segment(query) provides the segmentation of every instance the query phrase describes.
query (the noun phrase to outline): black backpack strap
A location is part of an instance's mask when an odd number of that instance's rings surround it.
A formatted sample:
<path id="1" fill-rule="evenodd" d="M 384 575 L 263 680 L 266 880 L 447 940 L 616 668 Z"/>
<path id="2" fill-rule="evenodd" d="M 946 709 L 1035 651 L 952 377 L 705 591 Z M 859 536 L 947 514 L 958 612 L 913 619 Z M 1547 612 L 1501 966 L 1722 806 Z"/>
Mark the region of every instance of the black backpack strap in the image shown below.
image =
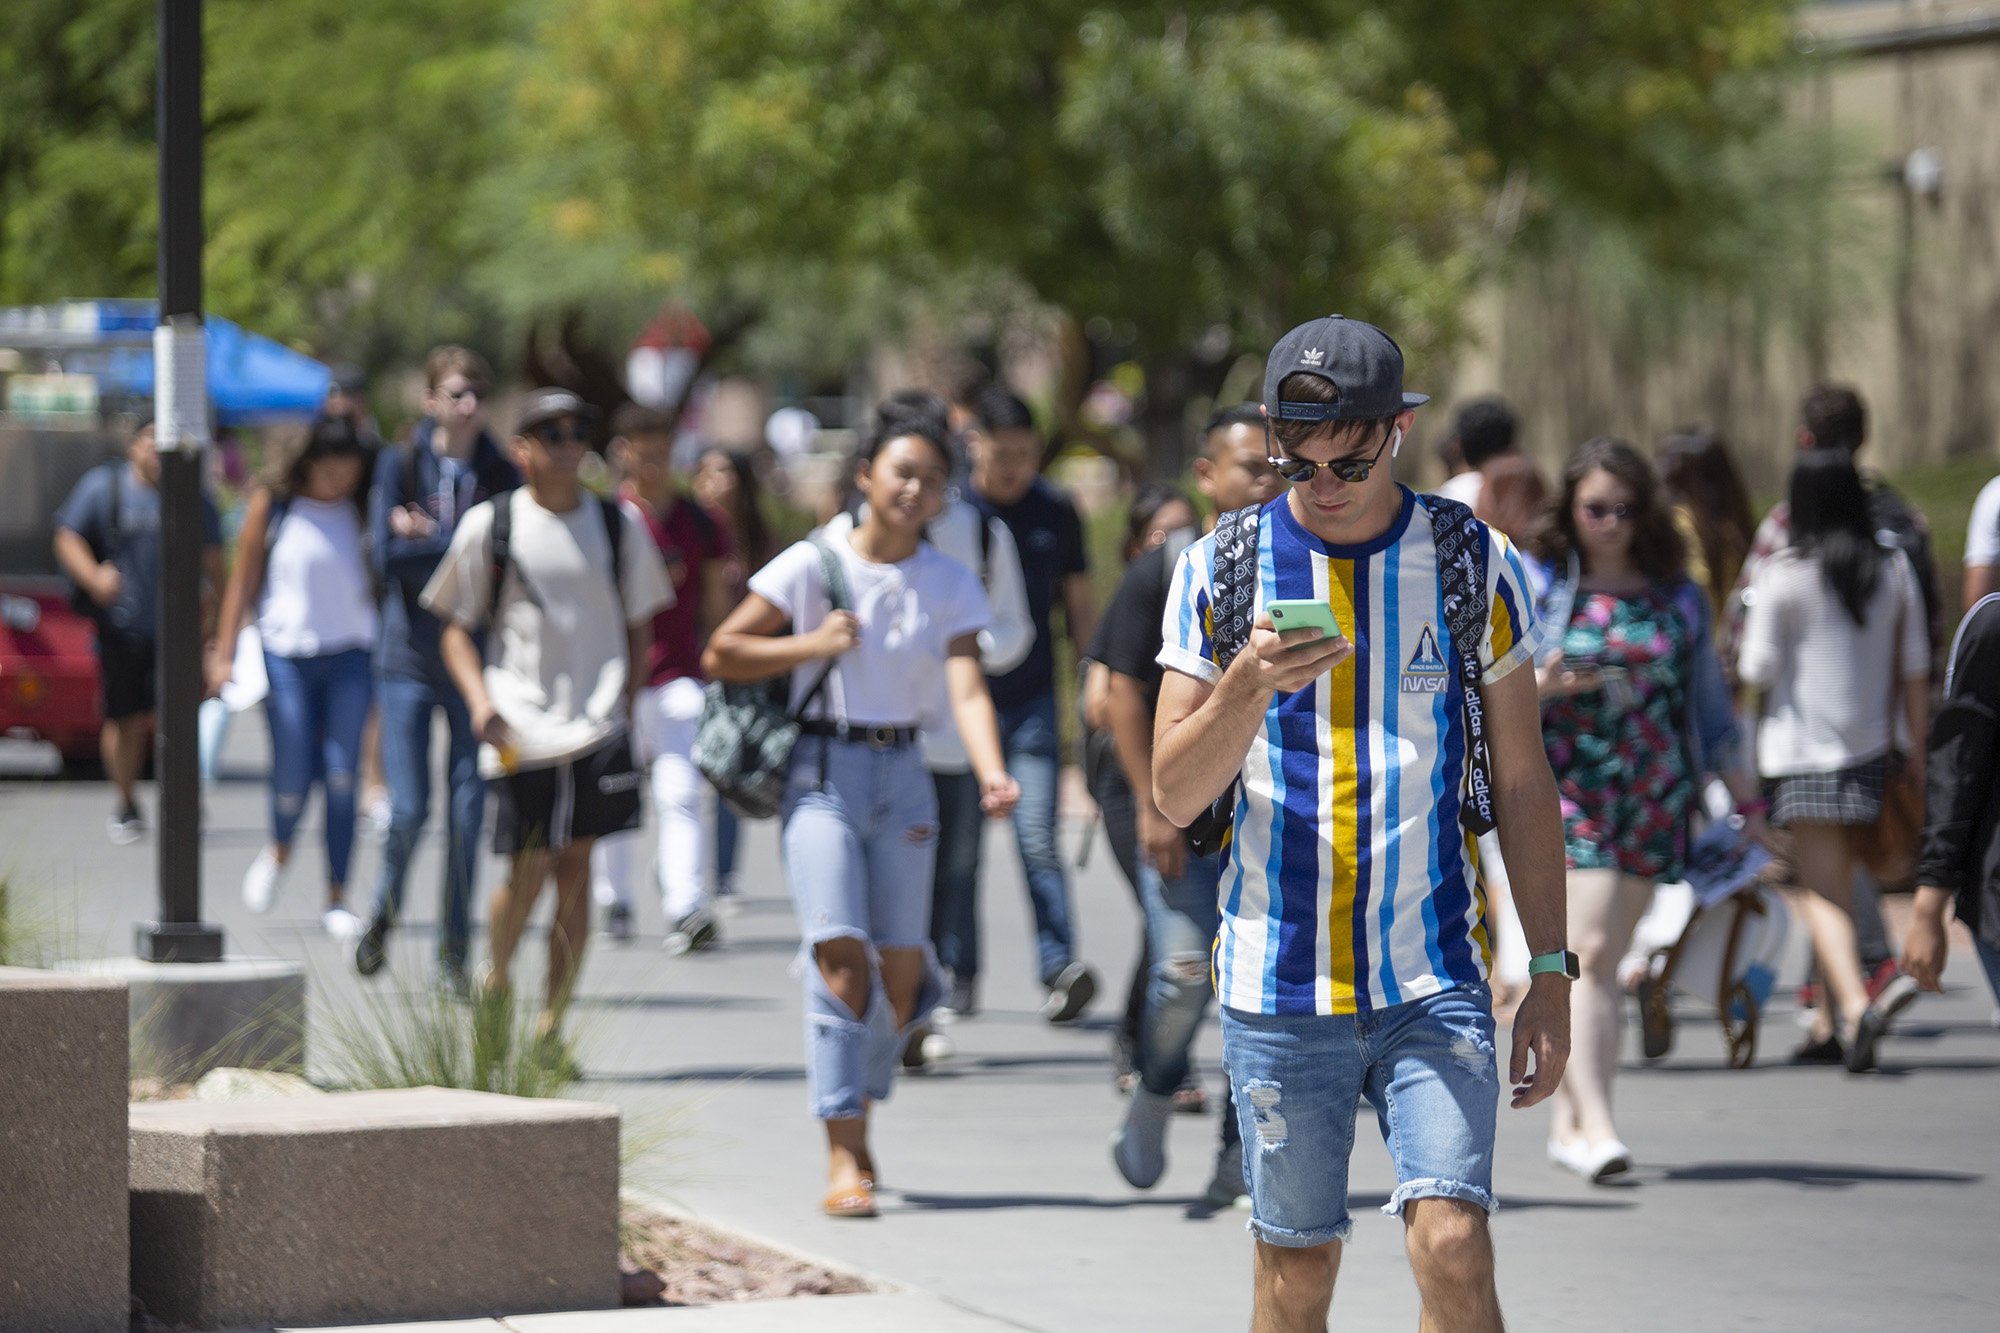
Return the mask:
<path id="1" fill-rule="evenodd" d="M 417 448 L 413 441 L 399 445 L 400 455 L 401 492 L 399 504 L 408 505 L 417 499 L 421 486 Z"/>
<path id="2" fill-rule="evenodd" d="M 611 496 L 598 496 L 610 553 L 610 568 L 615 602 L 622 620 L 623 616 L 623 533 L 626 520 L 618 500 Z"/>
<path id="3" fill-rule="evenodd" d="M 115 561 L 122 543 L 122 502 L 123 476 L 129 465 L 124 459 L 110 465 L 110 522 L 105 534 L 106 548 L 104 555 L 99 558 L 104 561 Z"/>
<path id="4" fill-rule="evenodd" d="M 1217 664 L 1225 669 L 1246 645 L 1256 612 L 1258 584 L 1258 507 L 1247 507 L 1222 514 L 1216 523 L 1211 572 L 1211 639 Z"/>
<path id="5" fill-rule="evenodd" d="M 488 624 L 495 622 L 499 608 L 503 583 L 509 568 L 513 493 L 509 492 L 496 497 L 492 501 L 494 513 L 489 540 L 490 587 L 487 611 Z"/>
<path id="6" fill-rule="evenodd" d="M 1467 737 L 1469 792 L 1461 807 L 1461 824 L 1476 838 L 1495 827 L 1490 746 L 1484 723 L 1478 656 L 1489 613 L 1487 589 L 1487 546 L 1485 532 L 1465 504 L 1439 497 L 1427 496 L 1424 501 L 1431 516 L 1443 593 L 1446 625 L 1459 666 Z"/>
<path id="7" fill-rule="evenodd" d="M 991 524 L 994 520 L 990 518 L 975 506 L 973 510 L 979 521 L 978 531 L 980 558 L 981 562 L 979 572 L 982 585 L 990 585 L 992 535 Z"/>

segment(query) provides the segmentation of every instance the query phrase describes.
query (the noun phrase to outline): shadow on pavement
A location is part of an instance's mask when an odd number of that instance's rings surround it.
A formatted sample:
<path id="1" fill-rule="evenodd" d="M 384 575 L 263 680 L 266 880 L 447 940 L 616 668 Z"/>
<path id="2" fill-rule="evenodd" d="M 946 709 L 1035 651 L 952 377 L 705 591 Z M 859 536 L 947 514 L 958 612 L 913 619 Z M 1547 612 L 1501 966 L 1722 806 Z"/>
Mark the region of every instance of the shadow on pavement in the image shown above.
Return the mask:
<path id="1" fill-rule="evenodd" d="M 632 995 L 577 995 L 571 1006 L 578 1009 L 634 1010 L 668 1009 L 688 1009 L 773 1010 L 781 1007 L 779 1000 L 762 997 L 692 994 L 636 994 Z"/>
<path id="2" fill-rule="evenodd" d="M 1825 1188 L 1846 1188 L 1865 1183 L 1926 1183 L 1958 1185 L 1981 1183 L 1984 1175 L 1919 1169 L 1804 1162 L 1744 1161 L 1698 1163 L 1643 1172 L 1647 1177 L 1666 1182 L 1723 1183 L 1751 1181 L 1773 1181 Z"/>
<path id="3" fill-rule="evenodd" d="M 1199 1200 L 1190 1196 L 1130 1196 L 1109 1198 L 1086 1195 L 1042 1194 L 978 1194 L 958 1195 L 923 1192 L 903 1192 L 900 1196 L 904 1211 L 980 1211 L 1037 1208 L 1056 1208 L 1113 1211 L 1147 1208 L 1169 1208 L 1185 1210 Z"/>
<path id="4" fill-rule="evenodd" d="M 803 1066 L 766 1065 L 754 1067 L 700 1067 L 647 1072 L 587 1072 L 580 1082 L 598 1084 L 637 1085 L 665 1083 L 801 1082 L 807 1077 Z"/>

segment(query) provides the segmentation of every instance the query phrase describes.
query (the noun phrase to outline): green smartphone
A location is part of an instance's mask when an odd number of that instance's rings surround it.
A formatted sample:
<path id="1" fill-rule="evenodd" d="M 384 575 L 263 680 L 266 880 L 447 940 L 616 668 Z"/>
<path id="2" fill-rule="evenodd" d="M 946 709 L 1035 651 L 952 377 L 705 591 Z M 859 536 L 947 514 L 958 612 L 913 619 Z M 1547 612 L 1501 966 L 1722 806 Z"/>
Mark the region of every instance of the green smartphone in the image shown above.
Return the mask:
<path id="1" fill-rule="evenodd" d="M 1322 600 L 1300 599 L 1271 601 L 1266 607 L 1274 628 L 1280 631 L 1316 628 L 1321 630 L 1324 638 L 1342 638 L 1341 629 L 1330 605 Z"/>

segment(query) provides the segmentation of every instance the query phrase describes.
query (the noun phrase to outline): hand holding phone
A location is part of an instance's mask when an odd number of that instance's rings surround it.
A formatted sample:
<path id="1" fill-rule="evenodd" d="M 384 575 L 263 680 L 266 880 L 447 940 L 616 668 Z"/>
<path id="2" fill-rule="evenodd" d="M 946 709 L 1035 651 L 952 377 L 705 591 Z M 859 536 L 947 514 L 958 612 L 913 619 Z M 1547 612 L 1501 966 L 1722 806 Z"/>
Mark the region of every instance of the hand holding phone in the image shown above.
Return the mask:
<path id="1" fill-rule="evenodd" d="M 1331 639 L 1343 637 L 1338 621 L 1330 605 L 1324 601 L 1308 599 L 1274 600 L 1265 606 L 1274 629 L 1280 632 L 1313 628 L 1321 630 L 1321 639 Z M 1315 642 L 1319 640 L 1302 640 L 1300 644 Z"/>

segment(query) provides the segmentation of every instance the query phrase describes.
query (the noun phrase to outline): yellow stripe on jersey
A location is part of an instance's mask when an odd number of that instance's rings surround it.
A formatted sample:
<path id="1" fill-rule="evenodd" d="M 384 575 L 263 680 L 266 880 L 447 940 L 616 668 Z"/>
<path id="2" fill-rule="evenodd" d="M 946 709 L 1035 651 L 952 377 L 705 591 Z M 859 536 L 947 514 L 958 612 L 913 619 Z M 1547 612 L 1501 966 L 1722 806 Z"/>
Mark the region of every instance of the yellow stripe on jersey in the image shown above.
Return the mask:
<path id="1" fill-rule="evenodd" d="M 1331 789 L 1329 832 L 1330 884 L 1325 892 L 1331 1013 L 1350 1013 L 1356 1011 L 1354 946 L 1352 922 L 1357 889 L 1360 832 L 1358 822 L 1361 799 L 1356 732 L 1353 723 L 1356 713 L 1355 694 L 1358 656 L 1352 654 L 1326 677 L 1325 717 L 1331 719 L 1329 764 Z M 1362 633 L 1356 617 L 1354 587 L 1355 564 L 1351 559 L 1326 559 L 1327 601 L 1350 640 Z"/>

